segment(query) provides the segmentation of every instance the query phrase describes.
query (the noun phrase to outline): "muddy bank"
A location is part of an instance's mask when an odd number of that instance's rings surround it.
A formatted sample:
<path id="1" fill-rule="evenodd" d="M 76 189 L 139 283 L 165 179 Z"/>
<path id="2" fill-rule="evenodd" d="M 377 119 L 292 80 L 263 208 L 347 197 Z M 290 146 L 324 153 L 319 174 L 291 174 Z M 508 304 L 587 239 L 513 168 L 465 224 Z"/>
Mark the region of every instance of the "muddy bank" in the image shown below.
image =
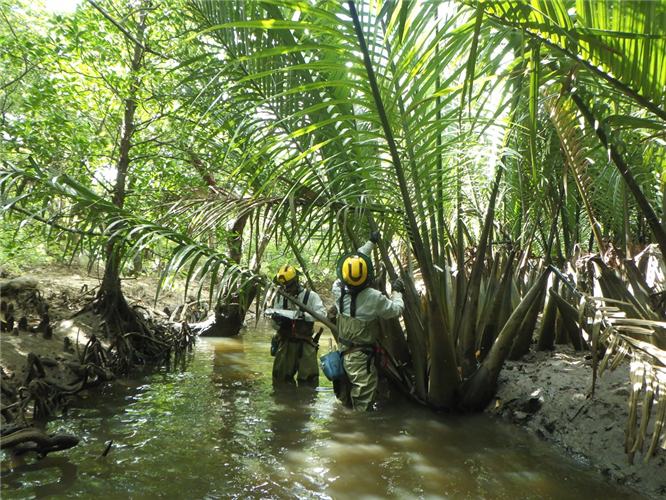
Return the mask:
<path id="1" fill-rule="evenodd" d="M 591 465 L 603 474 L 657 499 L 666 498 L 666 451 L 660 448 L 647 464 L 644 460 L 650 442 L 644 444 L 643 451 L 636 454 L 632 465 L 624 451 L 625 427 L 629 412 L 630 383 L 627 359 L 614 371 L 606 371 L 597 379 L 594 394 L 591 396 L 592 376 L 592 362 L 588 353 L 577 352 L 566 346 L 558 346 L 555 352 L 531 352 L 521 360 L 507 362 L 500 376 L 498 391 L 494 402 L 486 410 L 501 418 L 520 425 L 541 438 L 562 448 L 582 462 Z M 641 418 L 642 405 L 637 418 Z"/>
<path id="2" fill-rule="evenodd" d="M 143 330 L 129 330 L 122 335 L 112 334 L 100 316 L 83 310 L 94 298 L 101 279 L 70 269 L 54 266 L 33 275 L 16 277 L 3 275 L 0 284 L 2 317 L 0 341 L 2 409 L 1 450 L 10 449 L 15 456 L 35 451 L 40 457 L 77 445 L 77 436 L 49 434 L 46 427 L 48 421 L 65 413 L 72 399 L 83 393 L 96 391 L 141 366 L 169 366 L 183 360 L 194 340 L 188 328 L 169 322 L 166 314 L 147 305 L 147 293 L 154 297 L 156 281 L 140 284 L 138 280 L 126 287 L 127 312 L 138 319 L 134 325 L 142 325 Z"/>

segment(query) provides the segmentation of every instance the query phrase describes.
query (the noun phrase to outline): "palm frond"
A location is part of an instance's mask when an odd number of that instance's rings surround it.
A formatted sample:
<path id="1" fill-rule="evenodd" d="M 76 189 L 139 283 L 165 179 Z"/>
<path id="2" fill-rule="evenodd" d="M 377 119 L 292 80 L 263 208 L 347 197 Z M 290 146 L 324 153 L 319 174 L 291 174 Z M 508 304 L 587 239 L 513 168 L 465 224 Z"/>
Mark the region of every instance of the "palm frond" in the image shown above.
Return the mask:
<path id="1" fill-rule="evenodd" d="M 666 430 L 663 425 L 666 405 L 666 351 L 649 342 L 635 338 L 637 333 L 641 336 L 656 336 L 665 338 L 666 326 L 663 322 L 626 318 L 619 308 L 610 301 L 603 298 L 586 297 L 587 303 L 596 310 L 600 331 L 600 343 L 606 346 L 606 353 L 601 361 L 598 373 L 600 377 L 606 369 L 615 370 L 627 356 L 631 358 L 630 367 L 631 390 L 629 403 L 630 409 L 626 430 L 625 450 L 631 464 L 636 453 L 643 452 L 645 442 L 649 437 L 649 422 L 654 421 L 649 448 L 645 454 L 645 462 L 649 461 L 658 447 L 666 449 Z M 642 412 L 641 420 L 637 417 Z"/>
<path id="2" fill-rule="evenodd" d="M 578 64 L 597 79 L 616 89 L 662 120 L 666 120 L 664 92 L 666 85 L 665 65 L 666 51 L 666 7 L 663 3 L 644 0 L 619 4 L 607 2 L 595 2 L 559 0 L 536 0 L 531 2 L 501 1 L 484 2 L 489 18 L 502 26 L 511 26 L 544 43 L 554 51 L 563 54 L 570 62 Z"/>
<path id="3" fill-rule="evenodd" d="M 233 263 L 228 261 L 226 256 L 203 245 L 171 228 L 160 225 L 116 206 L 111 202 L 101 197 L 69 176 L 50 169 L 43 169 L 34 164 L 34 168 L 30 170 L 10 166 L 0 171 L 0 191 L 3 195 L 3 199 L 12 199 L 12 196 L 5 197 L 16 183 L 17 178 L 28 181 L 31 185 L 51 194 L 69 199 L 81 217 L 78 222 L 79 227 L 84 228 L 96 227 L 100 228 L 98 239 L 100 249 L 106 241 L 112 239 L 136 254 L 155 240 L 165 240 L 171 243 L 174 249 L 167 268 L 161 279 L 162 284 L 170 274 L 175 275 L 188 266 L 194 266 L 199 259 L 205 258 L 209 265 L 232 267 Z M 12 209 L 11 204 L 3 203 L 5 209 Z M 130 254 L 126 253 L 124 263 L 129 259 Z M 192 268 L 187 274 L 189 284 Z M 215 283 L 211 281 L 212 289 Z"/>
<path id="4" fill-rule="evenodd" d="M 586 210 L 595 239 L 600 253 L 604 253 L 606 248 L 592 203 L 593 192 L 595 188 L 594 181 L 587 171 L 589 162 L 586 149 L 583 145 L 583 135 L 580 130 L 577 118 L 572 107 L 565 100 L 559 100 L 555 103 L 548 103 L 547 107 L 552 122 L 558 134 L 561 146 L 571 173 Z"/>

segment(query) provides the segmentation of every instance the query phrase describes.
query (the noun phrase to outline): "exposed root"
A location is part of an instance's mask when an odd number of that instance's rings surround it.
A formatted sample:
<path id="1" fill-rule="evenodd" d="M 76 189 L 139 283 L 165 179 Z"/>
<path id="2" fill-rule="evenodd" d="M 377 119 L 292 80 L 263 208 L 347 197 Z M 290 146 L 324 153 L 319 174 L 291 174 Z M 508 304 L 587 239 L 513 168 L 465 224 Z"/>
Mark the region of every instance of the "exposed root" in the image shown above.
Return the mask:
<path id="1" fill-rule="evenodd" d="M 148 309 L 138 305 L 130 306 L 120 290 L 100 290 L 99 294 L 84 310 L 91 310 L 102 317 L 107 339 L 111 342 L 108 352 L 104 351 L 100 343 L 92 338 L 85 350 L 82 364 L 94 362 L 98 365 L 107 367 L 118 375 L 127 375 L 137 366 L 153 365 L 170 367 L 172 361 L 177 362 L 183 359 L 183 353 L 192 349 L 195 338 L 187 328 L 177 328 L 170 324 L 156 320 Z"/>
<path id="2" fill-rule="evenodd" d="M 171 368 L 172 364 L 185 363 L 185 354 L 192 350 L 196 338 L 186 324 L 175 325 L 155 316 L 145 307 L 129 305 L 119 290 L 106 294 L 101 292 L 79 312 L 93 311 L 102 317 L 102 330 L 92 335 L 75 360 L 59 361 L 43 358 L 33 353 L 28 354 L 22 377 L 8 376 L 3 370 L 0 387 L 2 399 L 0 404 L 2 448 L 12 448 L 15 454 L 35 452 L 41 456 L 75 446 L 79 439 L 73 436 L 61 435 L 49 435 L 30 426 L 37 422 L 45 422 L 61 411 L 65 411 L 70 397 L 82 391 L 114 381 L 119 376 L 126 376 L 138 367 L 151 366 Z M 31 290 L 28 298 L 21 302 L 24 306 L 41 311 L 43 330 L 48 326 L 48 307 L 39 292 Z"/>
<path id="3" fill-rule="evenodd" d="M 36 452 L 41 458 L 51 452 L 65 450 L 77 445 L 80 440 L 78 437 L 66 434 L 53 434 L 49 435 L 39 429 L 33 428 L 24 428 L 7 435 L 3 435 L 0 439 L 0 449 L 5 449 L 12 448 L 14 455 L 19 455 L 31 452 Z"/>

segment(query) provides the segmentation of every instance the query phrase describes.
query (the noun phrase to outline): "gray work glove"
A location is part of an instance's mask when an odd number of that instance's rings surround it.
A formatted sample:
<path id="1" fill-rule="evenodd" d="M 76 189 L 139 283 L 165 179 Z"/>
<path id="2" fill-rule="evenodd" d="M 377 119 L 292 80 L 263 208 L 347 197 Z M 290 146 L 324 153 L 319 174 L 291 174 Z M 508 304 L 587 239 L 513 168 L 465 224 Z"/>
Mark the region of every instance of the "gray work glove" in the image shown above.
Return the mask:
<path id="1" fill-rule="evenodd" d="M 370 235 L 369 241 L 375 244 L 377 244 L 379 240 L 381 237 L 381 232 L 378 230 L 374 230 L 376 231 L 372 231 Z"/>
<path id="2" fill-rule="evenodd" d="M 281 325 L 285 318 L 283 316 L 276 312 L 274 312 L 271 316 L 271 320 L 276 323 L 276 324 Z"/>
<path id="3" fill-rule="evenodd" d="M 403 280 L 400 278 L 396 278 L 392 283 L 392 290 L 400 293 L 404 293 L 405 289 L 405 285 Z"/>

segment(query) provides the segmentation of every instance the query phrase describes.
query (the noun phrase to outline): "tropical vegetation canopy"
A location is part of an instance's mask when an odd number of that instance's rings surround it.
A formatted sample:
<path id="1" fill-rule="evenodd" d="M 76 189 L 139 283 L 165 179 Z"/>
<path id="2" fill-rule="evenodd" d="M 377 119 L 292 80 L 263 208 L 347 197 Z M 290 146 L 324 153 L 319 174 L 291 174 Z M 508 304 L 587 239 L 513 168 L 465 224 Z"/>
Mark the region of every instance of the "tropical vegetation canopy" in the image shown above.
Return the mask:
<path id="1" fill-rule="evenodd" d="M 379 288 L 399 275 L 407 282 L 404 320 L 382 323 L 382 342 L 391 359 L 386 374 L 413 400 L 440 409 L 480 410 L 488 404 L 505 360 L 562 342 L 590 351 L 600 372 L 630 355 L 633 381 L 627 452 L 641 451 L 650 421 L 654 422 L 648 456 L 665 443 L 663 425 L 666 408 L 666 297 L 663 287 L 666 223 L 666 1 L 558 0 L 505 1 L 307 0 L 82 1 L 72 13 L 49 13 L 30 0 L 0 6 L 2 157 L 1 171 L 3 262 L 37 252 L 33 242 L 47 245 L 48 253 L 64 259 L 82 255 L 105 264 L 104 282 L 90 307 L 108 320 L 110 336 L 145 327 L 122 298 L 121 274 L 159 268 L 164 282 L 178 275 L 214 305 L 217 319 L 236 334 L 249 307 L 261 307 L 275 290 L 269 276 L 284 260 L 297 264 L 312 287 L 333 273 L 337 256 L 360 246 L 374 229 L 383 236 L 376 255 Z"/>

